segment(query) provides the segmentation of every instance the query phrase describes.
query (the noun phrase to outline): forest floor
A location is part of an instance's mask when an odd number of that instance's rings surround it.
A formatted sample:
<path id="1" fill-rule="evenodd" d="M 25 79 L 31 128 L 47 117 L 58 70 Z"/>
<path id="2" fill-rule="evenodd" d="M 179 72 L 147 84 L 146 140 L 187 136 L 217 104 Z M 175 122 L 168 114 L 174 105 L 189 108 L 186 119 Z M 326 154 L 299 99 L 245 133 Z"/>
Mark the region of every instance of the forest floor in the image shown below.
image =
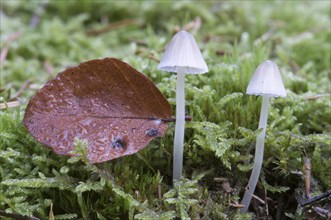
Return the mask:
<path id="1" fill-rule="evenodd" d="M 58 1 L 39 1 L 1 0 L 0 13 L 1 50 L 0 56 L 0 215 L 5 219 L 17 218 L 26 219 L 256 219 L 328 219 L 331 215 L 330 195 L 331 185 L 331 98 L 331 61 L 330 1 Z M 98 164 L 90 164 L 85 160 L 86 144 L 78 139 L 74 144 L 81 156 L 69 158 L 55 153 L 35 140 L 22 124 L 26 106 L 33 95 L 61 71 L 89 60 L 108 57 L 114 57 L 129 64 L 150 78 L 175 109 L 176 105 L 176 74 L 161 71 L 156 68 L 167 44 L 175 33 L 183 29 L 194 35 L 209 69 L 208 74 L 186 75 L 186 113 L 193 117 L 192 121 L 186 123 L 184 153 L 183 178 L 176 187 L 172 187 L 172 163 L 174 123 L 170 123 L 165 136 L 156 138 L 138 153 Z M 288 96 L 271 99 L 262 171 L 248 213 L 240 213 L 241 202 L 252 168 L 261 103 L 261 97 L 246 95 L 246 89 L 252 75 L 259 64 L 268 59 L 274 61 L 279 67 Z"/>

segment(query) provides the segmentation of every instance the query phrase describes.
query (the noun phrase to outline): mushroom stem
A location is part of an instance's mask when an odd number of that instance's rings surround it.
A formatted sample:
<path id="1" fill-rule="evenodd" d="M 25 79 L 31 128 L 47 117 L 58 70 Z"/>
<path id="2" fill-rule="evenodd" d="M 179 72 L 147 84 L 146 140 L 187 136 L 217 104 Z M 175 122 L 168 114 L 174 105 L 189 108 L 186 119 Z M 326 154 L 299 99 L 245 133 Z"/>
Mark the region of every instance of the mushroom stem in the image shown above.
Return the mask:
<path id="1" fill-rule="evenodd" d="M 182 174 L 183 156 L 184 133 L 185 123 L 185 94 L 184 90 L 185 84 L 185 74 L 183 70 L 182 72 L 182 68 L 178 68 L 177 76 L 176 99 L 176 123 L 175 127 L 174 146 L 173 169 L 173 182 L 180 180 Z"/>
<path id="2" fill-rule="evenodd" d="M 269 100 L 270 96 L 266 95 L 262 95 L 262 106 L 260 116 L 259 125 L 259 129 L 263 128 L 262 132 L 257 136 L 256 142 L 256 146 L 254 162 L 253 168 L 248 184 L 246 191 L 243 198 L 241 202 L 244 206 L 241 210 L 241 212 L 245 212 L 247 211 L 254 192 L 259 178 L 263 160 L 264 146 L 265 138 L 267 123 L 268 116 Z"/>

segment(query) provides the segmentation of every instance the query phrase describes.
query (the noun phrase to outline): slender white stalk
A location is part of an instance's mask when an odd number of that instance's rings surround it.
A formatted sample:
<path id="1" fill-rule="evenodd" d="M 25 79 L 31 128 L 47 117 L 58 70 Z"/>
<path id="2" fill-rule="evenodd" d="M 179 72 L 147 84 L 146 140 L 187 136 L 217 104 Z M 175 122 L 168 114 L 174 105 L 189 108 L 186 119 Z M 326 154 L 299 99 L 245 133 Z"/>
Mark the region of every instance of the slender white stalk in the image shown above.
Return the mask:
<path id="1" fill-rule="evenodd" d="M 265 95 L 263 96 L 262 97 L 262 106 L 260 115 L 259 128 L 263 128 L 262 132 L 257 136 L 256 142 L 256 146 L 254 162 L 253 168 L 249 181 L 247 188 L 247 189 L 241 202 L 245 207 L 241 209 L 242 213 L 247 211 L 254 192 L 259 178 L 263 160 L 264 146 L 267 123 L 268 115 L 269 101 L 269 97 L 271 96 Z"/>
<path id="2" fill-rule="evenodd" d="M 182 174 L 183 158 L 184 133 L 185 123 L 185 94 L 184 90 L 185 84 L 185 73 L 180 69 L 182 68 L 178 68 L 177 77 L 176 98 L 176 123 L 175 127 L 174 146 L 173 168 L 173 182 L 180 180 Z"/>

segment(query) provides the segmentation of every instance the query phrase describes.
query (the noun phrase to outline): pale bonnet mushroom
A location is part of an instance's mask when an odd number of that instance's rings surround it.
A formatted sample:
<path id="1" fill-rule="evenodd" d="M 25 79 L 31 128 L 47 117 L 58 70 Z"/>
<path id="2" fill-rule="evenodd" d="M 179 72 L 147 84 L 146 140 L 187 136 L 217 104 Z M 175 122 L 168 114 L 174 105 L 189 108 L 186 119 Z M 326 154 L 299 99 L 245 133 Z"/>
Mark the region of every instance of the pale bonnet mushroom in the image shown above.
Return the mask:
<path id="1" fill-rule="evenodd" d="M 262 128 L 262 132 L 257 136 L 256 142 L 256 146 L 254 162 L 253 168 L 246 191 L 243 198 L 241 203 L 245 206 L 240 210 L 244 212 L 247 211 L 254 192 L 259 178 L 263 160 L 264 146 L 268 115 L 269 101 L 270 97 L 285 97 L 286 93 L 278 66 L 274 62 L 267 60 L 258 66 L 251 79 L 247 88 L 246 93 L 252 95 L 257 95 L 262 96 L 262 106 L 260 116 L 259 125 L 258 129 Z"/>
<path id="2" fill-rule="evenodd" d="M 184 91 L 185 83 L 185 74 L 199 74 L 208 72 L 208 68 L 203 58 L 199 48 L 193 36 L 189 33 L 185 31 L 179 31 L 172 39 L 170 43 L 167 46 L 163 56 L 158 66 L 158 70 L 163 70 L 169 72 L 177 72 L 176 104 L 176 121 L 174 143 L 173 175 L 173 182 L 180 180 L 182 174 L 183 154 L 184 135 L 185 121 L 185 95 Z"/>

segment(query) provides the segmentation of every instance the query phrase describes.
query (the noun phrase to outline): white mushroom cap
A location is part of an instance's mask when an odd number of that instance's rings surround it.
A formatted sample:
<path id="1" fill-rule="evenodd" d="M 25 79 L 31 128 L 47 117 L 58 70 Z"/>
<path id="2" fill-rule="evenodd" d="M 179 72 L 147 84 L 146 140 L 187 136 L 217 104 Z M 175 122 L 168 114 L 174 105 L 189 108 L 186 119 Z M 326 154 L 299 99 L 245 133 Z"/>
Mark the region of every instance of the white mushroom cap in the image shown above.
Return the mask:
<path id="1" fill-rule="evenodd" d="M 208 72 L 208 68 L 202 56 L 199 48 L 193 36 L 189 33 L 185 31 L 179 31 L 172 39 L 170 43 L 168 44 L 164 54 L 157 68 L 168 72 L 178 72 L 179 68 L 187 74 L 195 74 L 204 73 Z"/>
<path id="2" fill-rule="evenodd" d="M 267 60 L 259 65 L 257 69 L 255 71 L 248 85 L 246 93 L 248 94 L 255 95 L 267 95 L 275 97 L 285 97 L 286 93 L 278 66 L 273 62 L 269 60 Z"/>

